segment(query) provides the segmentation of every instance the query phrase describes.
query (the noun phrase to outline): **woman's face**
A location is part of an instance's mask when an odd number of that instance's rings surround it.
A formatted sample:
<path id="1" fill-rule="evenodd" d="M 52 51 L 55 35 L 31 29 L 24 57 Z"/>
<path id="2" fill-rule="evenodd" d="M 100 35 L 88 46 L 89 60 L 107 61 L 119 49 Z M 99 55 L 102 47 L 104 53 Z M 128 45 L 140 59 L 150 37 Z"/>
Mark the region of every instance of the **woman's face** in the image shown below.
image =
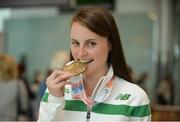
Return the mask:
<path id="1" fill-rule="evenodd" d="M 98 35 L 90 30 L 84 26 L 83 26 L 77 22 L 75 22 L 72 24 L 71 31 L 71 51 L 72 55 L 75 60 L 79 59 L 85 61 L 91 61 L 88 65 L 87 70 L 86 68 L 85 74 L 92 74 L 92 73 L 100 71 L 101 72 L 106 69 L 108 64 L 107 63 L 108 54 L 110 49 L 110 45 L 106 37 L 103 37 Z"/>

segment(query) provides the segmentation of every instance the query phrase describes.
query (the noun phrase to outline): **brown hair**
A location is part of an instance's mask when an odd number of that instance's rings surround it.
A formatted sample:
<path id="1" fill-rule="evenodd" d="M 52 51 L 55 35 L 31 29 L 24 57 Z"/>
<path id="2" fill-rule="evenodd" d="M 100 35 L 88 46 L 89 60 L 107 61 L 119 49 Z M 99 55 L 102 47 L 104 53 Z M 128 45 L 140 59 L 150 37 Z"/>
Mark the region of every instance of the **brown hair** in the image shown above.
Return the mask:
<path id="1" fill-rule="evenodd" d="M 0 54 L 0 80 L 3 81 L 8 81 L 13 80 L 18 78 L 18 67 L 14 57 L 4 54 Z"/>
<path id="2" fill-rule="evenodd" d="M 77 22 L 88 28 L 90 30 L 101 36 L 106 37 L 107 37 L 109 42 L 111 43 L 112 49 L 109 53 L 108 58 L 108 64 L 111 64 L 115 75 L 120 77 L 126 80 L 131 82 L 131 78 L 129 74 L 123 51 L 119 33 L 117 26 L 113 17 L 109 10 L 101 7 L 96 6 L 86 7 L 80 9 L 74 16 L 72 19 L 71 26 L 73 22 Z M 73 60 L 72 53 L 70 59 Z"/>

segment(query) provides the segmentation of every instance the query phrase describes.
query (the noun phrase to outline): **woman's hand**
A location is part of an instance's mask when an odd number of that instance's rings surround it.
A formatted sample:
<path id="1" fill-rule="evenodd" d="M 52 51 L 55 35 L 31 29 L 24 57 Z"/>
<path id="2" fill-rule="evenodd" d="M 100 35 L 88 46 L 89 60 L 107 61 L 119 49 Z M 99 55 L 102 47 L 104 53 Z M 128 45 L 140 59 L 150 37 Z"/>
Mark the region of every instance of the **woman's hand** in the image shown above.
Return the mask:
<path id="1" fill-rule="evenodd" d="M 56 97 L 60 97 L 64 96 L 64 89 L 65 83 L 72 75 L 70 73 L 63 71 L 59 70 L 56 70 L 47 78 L 46 83 L 46 84 L 50 93 L 54 96 Z"/>

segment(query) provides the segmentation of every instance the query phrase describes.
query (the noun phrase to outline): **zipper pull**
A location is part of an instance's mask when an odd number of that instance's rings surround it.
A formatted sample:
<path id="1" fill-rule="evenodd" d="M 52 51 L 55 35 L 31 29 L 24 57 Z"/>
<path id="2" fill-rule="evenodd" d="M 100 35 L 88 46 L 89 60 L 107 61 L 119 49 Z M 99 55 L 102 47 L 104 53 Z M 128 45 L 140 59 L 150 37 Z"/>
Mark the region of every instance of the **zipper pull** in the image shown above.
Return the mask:
<path id="1" fill-rule="evenodd" d="M 87 107 L 87 113 L 86 118 L 86 122 L 89 122 L 90 118 L 91 111 L 92 107 L 91 109 L 88 105 Z"/>
<path id="2" fill-rule="evenodd" d="M 87 112 L 87 114 L 86 119 L 90 119 L 90 113 L 91 113 L 89 109 Z"/>

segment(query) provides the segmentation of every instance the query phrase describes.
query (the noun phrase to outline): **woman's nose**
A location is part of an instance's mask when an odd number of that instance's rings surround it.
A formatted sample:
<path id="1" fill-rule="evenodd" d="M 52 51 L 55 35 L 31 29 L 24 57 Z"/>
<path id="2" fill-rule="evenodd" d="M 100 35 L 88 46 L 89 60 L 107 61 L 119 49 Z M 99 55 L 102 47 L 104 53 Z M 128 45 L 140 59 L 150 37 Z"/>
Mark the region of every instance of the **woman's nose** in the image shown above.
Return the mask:
<path id="1" fill-rule="evenodd" d="M 86 56 L 88 54 L 86 49 L 84 47 L 80 47 L 78 53 L 78 58 L 81 59 L 81 58 Z"/>

